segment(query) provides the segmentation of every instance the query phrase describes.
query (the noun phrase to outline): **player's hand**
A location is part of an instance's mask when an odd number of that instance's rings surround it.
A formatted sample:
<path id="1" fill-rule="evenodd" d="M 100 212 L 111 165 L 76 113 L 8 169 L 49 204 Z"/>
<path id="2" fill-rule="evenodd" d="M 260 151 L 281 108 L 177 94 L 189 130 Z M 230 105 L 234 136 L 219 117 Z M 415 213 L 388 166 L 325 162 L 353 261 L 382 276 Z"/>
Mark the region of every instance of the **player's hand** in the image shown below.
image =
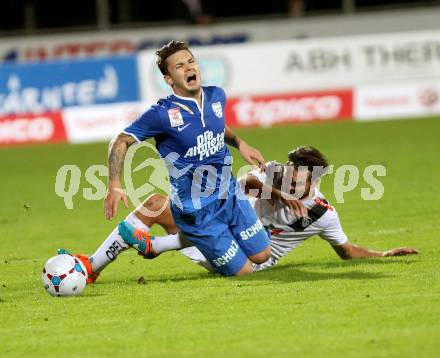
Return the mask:
<path id="1" fill-rule="evenodd" d="M 281 196 L 281 200 L 284 204 L 288 206 L 294 215 L 297 219 L 304 218 L 308 217 L 308 213 L 307 209 L 301 201 L 290 195 L 285 194 Z"/>
<path id="2" fill-rule="evenodd" d="M 243 159 L 248 163 L 252 165 L 255 165 L 255 163 L 258 163 L 258 166 L 263 169 L 265 168 L 265 162 L 264 158 L 260 152 L 256 149 L 250 146 L 245 142 L 241 141 L 239 144 L 238 148 Z"/>
<path id="3" fill-rule="evenodd" d="M 415 255 L 419 254 L 418 250 L 413 248 L 407 248 L 403 247 L 405 248 L 395 248 L 384 252 L 384 257 L 393 256 L 398 256 Z"/>
<path id="4" fill-rule="evenodd" d="M 126 208 L 129 208 L 128 198 L 123 192 L 121 188 L 120 183 L 113 183 L 109 185 L 105 196 L 104 203 L 104 211 L 105 217 L 110 221 L 117 213 L 119 203 L 122 199 Z"/>

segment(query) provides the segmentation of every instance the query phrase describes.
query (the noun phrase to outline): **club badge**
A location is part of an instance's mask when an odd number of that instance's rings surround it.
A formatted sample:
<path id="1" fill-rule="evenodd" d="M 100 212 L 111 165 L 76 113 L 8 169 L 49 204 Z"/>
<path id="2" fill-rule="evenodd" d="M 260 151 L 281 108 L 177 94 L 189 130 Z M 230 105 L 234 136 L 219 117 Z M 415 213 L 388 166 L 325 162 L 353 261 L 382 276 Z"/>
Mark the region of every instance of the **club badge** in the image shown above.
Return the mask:
<path id="1" fill-rule="evenodd" d="M 218 118 L 222 118 L 223 116 L 223 112 L 221 102 L 214 102 L 216 103 L 212 103 L 212 108 L 215 114 Z"/>

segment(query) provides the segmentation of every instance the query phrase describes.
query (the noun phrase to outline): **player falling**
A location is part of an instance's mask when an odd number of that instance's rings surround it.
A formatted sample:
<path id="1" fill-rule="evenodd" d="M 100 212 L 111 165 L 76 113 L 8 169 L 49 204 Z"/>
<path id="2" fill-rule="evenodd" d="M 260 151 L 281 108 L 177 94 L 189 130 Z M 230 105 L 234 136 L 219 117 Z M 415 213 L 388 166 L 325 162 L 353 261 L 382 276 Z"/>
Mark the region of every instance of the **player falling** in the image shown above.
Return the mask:
<path id="1" fill-rule="evenodd" d="M 244 160 L 251 164 L 257 163 L 263 167 L 264 159 L 260 153 L 240 139 L 225 125 L 224 111 L 226 98 L 224 90 L 218 87 L 202 87 L 199 67 L 192 53 L 184 42 L 172 41 L 157 51 L 157 63 L 166 83 L 171 87 L 173 94 L 160 100 L 152 106 L 113 140 L 110 146 L 109 161 L 109 178 L 108 189 L 105 200 L 105 216 L 109 219 L 113 218 L 122 199 L 128 208 L 128 199 L 121 189 L 120 174 L 123 161 L 129 146 L 149 138 L 155 139 L 157 149 L 166 164 L 169 173 L 171 189 L 170 193 L 170 211 L 174 221 L 190 242 L 200 250 L 207 259 L 216 267 L 216 271 L 224 275 L 245 275 L 253 272 L 253 263 L 259 264 L 267 261 L 270 256 L 269 238 L 248 200 L 240 196 L 240 189 L 231 171 L 232 158 L 226 145 L 228 144 L 238 149 Z M 241 233 L 251 228 L 257 228 L 252 235 L 244 239 Z M 121 225 L 121 230 L 132 230 L 129 220 Z M 227 253 L 230 257 L 229 261 L 218 261 Z M 305 214 L 305 209 L 297 202 L 297 209 Z"/>

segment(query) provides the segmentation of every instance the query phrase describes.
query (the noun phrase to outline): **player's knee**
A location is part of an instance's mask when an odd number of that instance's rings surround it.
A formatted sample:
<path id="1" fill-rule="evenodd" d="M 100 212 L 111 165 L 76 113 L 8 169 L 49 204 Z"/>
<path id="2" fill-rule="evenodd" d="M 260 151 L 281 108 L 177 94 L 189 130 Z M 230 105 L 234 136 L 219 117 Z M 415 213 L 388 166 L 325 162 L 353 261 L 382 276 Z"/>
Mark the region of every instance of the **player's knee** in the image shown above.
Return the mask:
<path id="1" fill-rule="evenodd" d="M 267 248 L 260 252 L 254 255 L 249 257 L 249 259 L 253 262 L 257 264 L 261 264 L 265 262 L 270 258 L 271 254 L 271 248 L 269 245 Z"/>
<path id="2" fill-rule="evenodd" d="M 233 275 L 238 276 L 245 276 L 253 273 L 254 272 L 253 268 L 252 263 L 251 261 L 247 260 L 243 267 L 237 272 Z"/>
<path id="3" fill-rule="evenodd" d="M 161 210 L 165 207 L 167 201 L 167 197 L 161 194 L 155 193 L 148 197 L 144 203 L 143 204 L 143 205 L 148 211 L 153 212 L 157 212 Z"/>

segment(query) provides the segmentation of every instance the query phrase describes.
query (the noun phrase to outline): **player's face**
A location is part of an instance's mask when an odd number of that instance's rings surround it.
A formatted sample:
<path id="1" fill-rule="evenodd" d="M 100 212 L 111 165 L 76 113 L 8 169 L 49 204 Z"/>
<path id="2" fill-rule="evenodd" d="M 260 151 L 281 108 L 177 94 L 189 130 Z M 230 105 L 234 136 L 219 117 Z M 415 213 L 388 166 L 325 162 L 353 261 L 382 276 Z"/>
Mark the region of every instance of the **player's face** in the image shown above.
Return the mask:
<path id="1" fill-rule="evenodd" d="M 309 170 L 303 169 L 295 169 L 292 176 L 291 189 L 291 194 L 297 198 L 297 199 L 301 199 L 309 195 L 311 184 L 311 174 Z"/>
<path id="2" fill-rule="evenodd" d="M 199 94 L 201 87 L 201 79 L 198 65 L 193 56 L 188 50 L 181 50 L 168 57 L 167 60 L 168 75 L 163 76 L 165 80 L 173 89 L 174 93 L 181 96 L 190 97 Z"/>

